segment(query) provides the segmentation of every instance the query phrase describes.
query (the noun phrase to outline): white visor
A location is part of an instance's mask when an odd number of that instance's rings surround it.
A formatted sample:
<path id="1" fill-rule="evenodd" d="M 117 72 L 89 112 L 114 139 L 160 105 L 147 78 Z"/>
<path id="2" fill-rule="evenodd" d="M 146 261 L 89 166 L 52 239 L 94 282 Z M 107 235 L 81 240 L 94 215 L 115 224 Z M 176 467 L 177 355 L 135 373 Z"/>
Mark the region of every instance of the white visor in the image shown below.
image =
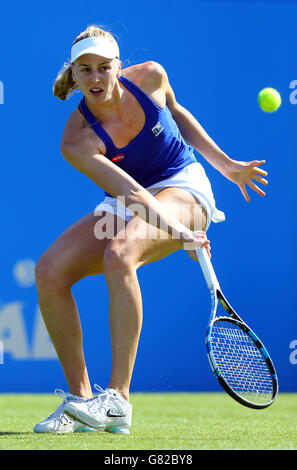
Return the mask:
<path id="1" fill-rule="evenodd" d="M 119 50 L 118 45 L 114 41 L 104 38 L 95 37 L 91 37 L 79 41 L 75 44 L 73 46 L 71 50 L 71 63 L 73 63 L 76 59 L 85 54 L 94 54 L 109 59 L 119 58 Z"/>

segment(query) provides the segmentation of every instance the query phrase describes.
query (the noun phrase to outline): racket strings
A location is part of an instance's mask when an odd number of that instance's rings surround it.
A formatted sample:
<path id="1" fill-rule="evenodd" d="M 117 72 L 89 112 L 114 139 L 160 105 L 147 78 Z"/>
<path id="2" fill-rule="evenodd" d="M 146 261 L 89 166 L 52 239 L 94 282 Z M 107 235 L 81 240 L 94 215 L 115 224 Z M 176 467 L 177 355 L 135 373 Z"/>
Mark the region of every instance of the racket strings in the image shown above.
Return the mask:
<path id="1" fill-rule="evenodd" d="M 273 392 L 273 384 L 271 374 L 263 356 L 248 333 L 235 324 L 227 321 L 217 321 L 213 326 L 211 336 L 212 352 L 218 368 L 223 378 L 236 393 L 246 400 L 261 404 L 271 400 Z"/>

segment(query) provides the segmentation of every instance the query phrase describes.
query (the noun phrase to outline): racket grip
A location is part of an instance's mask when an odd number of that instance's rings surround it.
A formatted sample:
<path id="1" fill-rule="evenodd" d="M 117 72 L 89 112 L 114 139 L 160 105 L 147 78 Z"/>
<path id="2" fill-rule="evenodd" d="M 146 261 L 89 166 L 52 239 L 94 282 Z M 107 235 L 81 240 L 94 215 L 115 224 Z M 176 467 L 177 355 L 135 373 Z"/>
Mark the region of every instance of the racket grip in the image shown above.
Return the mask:
<path id="1" fill-rule="evenodd" d="M 219 289 L 220 291 L 220 286 L 213 267 L 207 252 L 205 248 L 204 247 L 200 247 L 195 250 L 204 276 L 209 289 L 214 288 Z"/>

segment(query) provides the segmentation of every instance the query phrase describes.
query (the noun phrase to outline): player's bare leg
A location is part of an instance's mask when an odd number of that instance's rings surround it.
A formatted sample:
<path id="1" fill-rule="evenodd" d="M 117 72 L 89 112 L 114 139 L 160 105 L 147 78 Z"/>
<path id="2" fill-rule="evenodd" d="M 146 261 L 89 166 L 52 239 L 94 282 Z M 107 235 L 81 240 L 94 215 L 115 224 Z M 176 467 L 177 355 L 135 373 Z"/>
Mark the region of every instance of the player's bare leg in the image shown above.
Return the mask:
<path id="1" fill-rule="evenodd" d="M 112 347 L 112 368 L 109 386 L 119 392 L 125 399 L 129 401 L 129 390 L 138 344 L 142 323 L 142 299 L 136 271 L 141 266 L 159 260 L 180 249 L 178 241 L 165 236 L 159 230 L 147 224 L 138 217 L 134 217 L 127 225 L 125 231 L 125 239 L 122 239 L 122 231 L 106 247 L 104 258 L 104 270 L 109 292 L 110 303 L 109 308 L 110 328 Z M 206 214 L 204 210 L 194 197 L 186 191 L 175 188 L 168 188 L 161 191 L 156 197 L 176 219 L 186 222 L 180 218 L 185 212 L 185 208 L 189 209 L 188 227 L 194 230 L 204 230 L 206 225 Z"/>
<path id="2" fill-rule="evenodd" d="M 62 234 L 48 249 L 41 257 L 36 266 L 36 282 L 40 309 L 46 326 L 60 361 L 68 384 L 70 393 L 85 398 L 90 398 L 92 393 L 83 351 L 83 341 L 80 321 L 75 300 L 71 291 L 71 287 L 82 278 L 91 275 L 103 273 L 103 266 L 102 262 L 105 249 L 110 239 L 97 240 L 94 235 L 94 227 L 99 218 L 90 213 L 81 219 Z M 117 229 L 117 221 L 112 214 L 102 213 L 103 217 L 110 221 L 110 225 L 115 224 L 115 233 Z"/>

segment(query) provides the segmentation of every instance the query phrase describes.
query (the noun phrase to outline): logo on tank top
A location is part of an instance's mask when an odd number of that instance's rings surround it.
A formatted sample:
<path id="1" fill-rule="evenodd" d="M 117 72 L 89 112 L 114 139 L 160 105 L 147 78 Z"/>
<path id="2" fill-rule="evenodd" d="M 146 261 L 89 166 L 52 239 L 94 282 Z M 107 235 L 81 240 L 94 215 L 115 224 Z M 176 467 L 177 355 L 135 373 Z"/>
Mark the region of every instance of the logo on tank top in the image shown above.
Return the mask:
<path id="1" fill-rule="evenodd" d="M 113 157 L 112 156 L 112 161 L 114 162 L 118 162 L 122 160 L 125 156 L 124 154 L 119 154 L 117 155 Z"/>
<path id="2" fill-rule="evenodd" d="M 158 123 L 151 129 L 155 137 L 157 137 L 163 130 L 164 129 L 161 123 L 160 122 L 156 122 Z"/>

